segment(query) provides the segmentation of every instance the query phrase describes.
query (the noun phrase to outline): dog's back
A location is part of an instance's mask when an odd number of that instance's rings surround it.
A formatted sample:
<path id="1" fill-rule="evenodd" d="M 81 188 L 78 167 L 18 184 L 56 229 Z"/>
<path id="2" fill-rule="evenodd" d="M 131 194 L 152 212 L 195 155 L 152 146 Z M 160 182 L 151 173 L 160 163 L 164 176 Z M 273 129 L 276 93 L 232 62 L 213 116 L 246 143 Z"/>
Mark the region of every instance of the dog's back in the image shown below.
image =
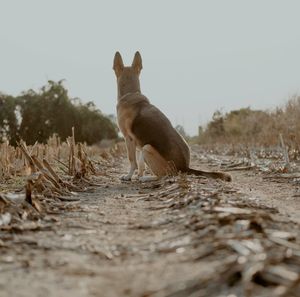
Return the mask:
<path id="1" fill-rule="evenodd" d="M 140 93 L 136 92 L 137 93 L 129 93 L 120 98 L 117 107 L 119 121 L 119 125 L 123 134 L 131 136 L 135 141 L 138 147 L 141 148 L 145 145 L 152 145 L 166 161 L 171 162 L 175 165 L 176 169 L 185 172 L 189 165 L 190 154 L 188 146 L 184 139 L 181 136 L 173 127 L 169 120 L 160 110 L 150 103 L 146 97 Z"/>
<path id="2" fill-rule="evenodd" d="M 186 171 L 189 165 L 190 158 L 190 154 L 188 146 L 185 141 L 177 131 L 172 126 L 172 125 L 166 116 L 157 108 L 153 105 L 149 103 L 142 105 L 132 123 L 132 131 L 136 138 L 140 147 L 142 147 L 147 144 L 152 145 L 166 161 L 171 162 L 175 165 L 176 169 L 182 171 Z"/>

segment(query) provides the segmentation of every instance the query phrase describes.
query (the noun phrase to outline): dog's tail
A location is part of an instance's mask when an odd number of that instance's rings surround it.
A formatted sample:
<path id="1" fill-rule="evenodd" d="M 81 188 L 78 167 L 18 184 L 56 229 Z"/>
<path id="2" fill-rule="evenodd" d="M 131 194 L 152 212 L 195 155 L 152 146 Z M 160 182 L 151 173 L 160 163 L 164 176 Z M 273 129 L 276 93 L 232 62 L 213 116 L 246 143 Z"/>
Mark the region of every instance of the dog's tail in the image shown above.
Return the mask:
<path id="1" fill-rule="evenodd" d="M 223 172 L 212 172 L 199 170 L 188 168 L 187 173 L 188 174 L 193 174 L 197 176 L 203 176 L 216 179 L 221 179 L 225 181 L 230 182 L 232 179 L 231 175 L 227 173 Z"/>

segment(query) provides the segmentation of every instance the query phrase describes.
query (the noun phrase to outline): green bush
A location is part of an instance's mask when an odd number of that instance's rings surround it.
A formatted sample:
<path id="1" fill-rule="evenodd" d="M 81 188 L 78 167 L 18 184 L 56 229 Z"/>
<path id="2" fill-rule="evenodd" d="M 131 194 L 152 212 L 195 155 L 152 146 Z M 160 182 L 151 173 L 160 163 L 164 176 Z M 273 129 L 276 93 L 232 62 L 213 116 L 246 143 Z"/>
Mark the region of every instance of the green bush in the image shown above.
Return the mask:
<path id="1" fill-rule="evenodd" d="M 23 139 L 26 143 L 31 144 L 37 142 L 44 143 L 55 133 L 63 140 L 70 136 L 72 127 L 75 127 L 76 140 L 90 144 L 96 143 L 104 139 L 112 139 L 117 138 L 117 132 L 116 125 L 99 111 L 92 102 L 84 104 L 78 99 L 73 99 L 69 98 L 67 90 L 63 86 L 62 81 L 57 82 L 49 81 L 48 85 L 44 86 L 37 92 L 31 90 L 24 92 L 19 96 L 15 98 L 7 95 L 0 95 L 0 141 L 7 139 L 14 146 L 18 140 Z"/>

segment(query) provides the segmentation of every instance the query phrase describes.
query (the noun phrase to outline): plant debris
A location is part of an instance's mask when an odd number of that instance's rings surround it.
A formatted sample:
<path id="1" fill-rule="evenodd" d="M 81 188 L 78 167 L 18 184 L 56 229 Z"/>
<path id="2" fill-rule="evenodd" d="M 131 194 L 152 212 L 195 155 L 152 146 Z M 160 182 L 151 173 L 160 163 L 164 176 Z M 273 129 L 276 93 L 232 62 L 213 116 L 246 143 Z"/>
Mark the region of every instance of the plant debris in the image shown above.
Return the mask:
<path id="1" fill-rule="evenodd" d="M 58 141 L 52 139 L 52 144 L 28 146 L 21 142 L 19 148 L 12 148 L 4 143 L 5 156 L 2 160 L 2 180 L 10 180 L 19 176 L 25 176 L 22 187 L 18 184 L 15 191 L 7 188 L 0 193 L 0 225 L 1 273 L 16 269 L 24 271 L 17 281 L 22 282 L 25 274 L 51 273 L 56 287 L 58 278 L 73 283 L 65 287 L 76 290 L 78 282 L 85 282 L 84 286 L 92 296 L 107 290 L 107 296 L 201 296 L 256 296 L 295 297 L 300 295 L 300 223 L 281 213 L 277 207 L 262 202 L 257 191 L 253 197 L 237 183 L 228 184 L 222 181 L 183 175 L 146 183 L 134 180 L 130 183 L 123 183 L 118 180 L 127 161 L 121 145 L 102 151 L 75 143 L 74 135 L 65 143 L 57 145 Z M 198 166 L 202 164 L 230 169 L 238 168 L 237 174 L 252 174 L 257 180 L 274 186 L 279 178 L 283 183 L 297 187 L 298 172 L 265 171 L 261 164 L 269 164 L 267 159 L 256 160 L 253 156 L 246 162 L 237 157 L 216 155 L 193 150 L 193 158 Z M 7 159 L 17 158 L 21 161 L 8 164 Z M 44 285 L 53 280 L 47 278 Z M 18 170 L 13 164 L 19 164 Z"/>

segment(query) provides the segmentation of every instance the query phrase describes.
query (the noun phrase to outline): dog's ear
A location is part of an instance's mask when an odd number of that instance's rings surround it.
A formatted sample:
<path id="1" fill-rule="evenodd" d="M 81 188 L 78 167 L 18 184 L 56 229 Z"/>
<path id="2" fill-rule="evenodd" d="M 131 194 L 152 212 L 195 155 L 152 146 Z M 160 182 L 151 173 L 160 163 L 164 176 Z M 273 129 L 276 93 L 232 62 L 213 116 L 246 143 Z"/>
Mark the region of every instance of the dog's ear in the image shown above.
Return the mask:
<path id="1" fill-rule="evenodd" d="M 116 51 L 113 64 L 113 68 L 117 77 L 121 74 L 124 68 L 124 66 L 122 58 L 120 53 Z"/>
<path id="2" fill-rule="evenodd" d="M 142 59 L 140 53 L 137 51 L 135 54 L 132 64 L 132 67 L 136 72 L 137 73 L 139 74 L 143 67 L 142 66 Z"/>

